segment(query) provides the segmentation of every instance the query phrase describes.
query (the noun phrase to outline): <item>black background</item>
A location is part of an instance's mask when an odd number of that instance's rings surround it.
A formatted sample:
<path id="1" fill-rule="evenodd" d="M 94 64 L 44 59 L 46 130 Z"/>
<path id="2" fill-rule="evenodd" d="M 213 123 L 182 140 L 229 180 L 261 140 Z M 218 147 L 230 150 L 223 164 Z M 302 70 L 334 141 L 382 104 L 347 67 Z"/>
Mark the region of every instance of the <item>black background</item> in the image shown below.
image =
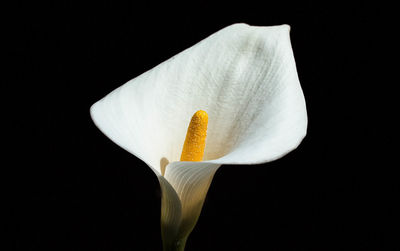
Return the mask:
<path id="1" fill-rule="evenodd" d="M 224 166 L 217 173 L 208 194 L 199 222 L 189 238 L 186 250 L 399 250 L 398 165 L 390 160 L 396 153 L 394 134 L 396 112 L 393 88 L 398 80 L 388 80 L 391 43 L 396 32 L 386 20 L 390 7 L 375 3 L 354 2 L 343 4 L 322 4 L 317 1 L 303 1 L 299 3 L 268 1 L 217 4 L 203 1 L 182 4 L 164 3 L 138 4 L 134 2 L 100 1 L 89 3 L 62 1 L 43 3 L 33 1 L 29 3 L 16 2 L 10 9 L 6 8 L 5 41 L 10 42 L 5 48 L 9 57 L 4 73 L 11 78 L 4 83 L 3 123 L 12 129 L 5 131 L 3 144 L 7 146 L 5 157 L 12 160 L 4 167 L 5 192 L 7 243 L 10 250 L 161 250 L 160 225 L 160 190 L 156 177 L 146 165 L 107 139 L 94 125 L 89 116 L 89 107 L 115 88 L 222 28 L 235 22 L 244 22 L 253 25 L 274 25 L 286 23 L 291 25 L 291 37 L 300 80 L 305 94 L 309 117 L 308 135 L 298 149 L 281 159 L 268 164 L 252 166 Z"/>

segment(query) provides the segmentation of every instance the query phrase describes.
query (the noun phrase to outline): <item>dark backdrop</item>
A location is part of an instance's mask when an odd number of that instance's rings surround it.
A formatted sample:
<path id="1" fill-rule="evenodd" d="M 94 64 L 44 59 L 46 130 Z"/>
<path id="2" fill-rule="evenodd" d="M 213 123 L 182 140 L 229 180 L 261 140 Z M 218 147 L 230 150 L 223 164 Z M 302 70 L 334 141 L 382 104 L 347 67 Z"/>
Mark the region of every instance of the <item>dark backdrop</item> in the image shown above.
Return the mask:
<path id="1" fill-rule="evenodd" d="M 395 101 L 392 88 L 396 81 L 385 78 L 391 71 L 386 67 L 395 30 L 390 30 L 385 19 L 390 8 L 382 4 L 357 2 L 342 4 L 322 4 L 317 1 L 297 1 L 303 3 L 268 1 L 216 4 L 211 1 L 198 1 L 188 4 L 157 3 L 139 4 L 134 2 L 98 1 L 88 3 L 65 1 L 42 3 L 32 1 L 28 3 L 17 2 L 3 11 L 10 13 L 5 22 L 8 61 L 4 72 L 11 77 L 4 84 L 4 123 L 12 129 L 4 132 L 5 157 L 12 159 L 4 168 L 7 242 L 12 250 L 161 250 L 160 223 L 160 190 L 156 177 L 146 165 L 114 144 L 95 127 L 89 116 L 89 107 L 112 90 L 227 25 L 238 22 L 259 25 L 290 24 L 292 42 L 300 80 L 305 94 L 309 116 L 309 133 L 299 148 L 278 161 L 257 166 L 224 166 L 216 174 L 198 223 L 187 243 L 188 250 L 399 250 L 399 221 L 397 165 L 389 160 L 396 152 L 394 134 Z"/>

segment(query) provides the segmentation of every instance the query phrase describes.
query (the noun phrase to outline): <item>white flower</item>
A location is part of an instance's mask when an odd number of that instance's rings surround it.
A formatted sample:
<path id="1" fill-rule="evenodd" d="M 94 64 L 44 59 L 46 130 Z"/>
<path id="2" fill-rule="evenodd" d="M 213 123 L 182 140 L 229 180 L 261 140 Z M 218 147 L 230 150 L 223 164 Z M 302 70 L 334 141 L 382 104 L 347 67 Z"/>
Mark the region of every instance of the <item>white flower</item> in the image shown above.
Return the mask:
<path id="1" fill-rule="evenodd" d="M 283 156 L 298 146 L 306 134 L 307 126 L 307 117 L 305 101 L 298 77 L 290 40 L 288 25 L 265 27 L 256 27 L 243 24 L 235 24 L 225 28 L 121 86 L 96 103 L 91 108 L 91 115 L 95 123 L 102 132 L 117 144 L 146 163 L 158 177 L 162 191 L 162 211 L 161 215 L 163 242 L 165 250 L 183 250 L 187 238 L 195 225 L 214 174 L 222 164 L 253 164 L 269 162 Z M 179 161 L 188 125 L 192 116 L 198 110 L 204 110 L 208 113 L 209 119 L 204 161 L 198 162 L 187 162 Z"/>

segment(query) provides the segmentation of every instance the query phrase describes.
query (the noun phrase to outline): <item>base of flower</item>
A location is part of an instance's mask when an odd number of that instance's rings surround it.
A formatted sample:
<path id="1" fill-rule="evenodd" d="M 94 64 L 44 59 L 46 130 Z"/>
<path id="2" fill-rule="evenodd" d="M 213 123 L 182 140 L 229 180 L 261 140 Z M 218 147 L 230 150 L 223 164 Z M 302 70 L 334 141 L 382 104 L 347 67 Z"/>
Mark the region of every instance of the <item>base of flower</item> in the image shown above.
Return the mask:
<path id="1" fill-rule="evenodd" d="M 177 241 L 173 243 L 169 246 L 164 246 L 164 251 L 184 251 L 184 250 L 186 243 L 187 238 L 185 238 L 183 239 L 177 240 Z"/>

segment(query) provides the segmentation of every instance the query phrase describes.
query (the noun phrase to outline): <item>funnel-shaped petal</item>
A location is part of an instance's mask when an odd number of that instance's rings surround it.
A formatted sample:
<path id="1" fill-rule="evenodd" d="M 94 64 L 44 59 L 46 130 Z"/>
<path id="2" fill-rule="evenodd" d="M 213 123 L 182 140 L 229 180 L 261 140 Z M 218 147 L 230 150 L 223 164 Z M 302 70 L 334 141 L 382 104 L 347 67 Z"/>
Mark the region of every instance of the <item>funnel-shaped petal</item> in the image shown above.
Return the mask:
<path id="1" fill-rule="evenodd" d="M 255 27 L 244 24 L 235 24 L 221 30 L 125 84 L 112 92 L 92 106 L 91 111 L 92 118 L 101 131 L 119 145 L 145 162 L 158 175 L 163 193 L 162 218 L 164 245 L 182 245 L 195 224 L 200 213 L 203 202 L 215 171 L 223 164 L 247 164 L 264 163 L 279 158 L 297 147 L 305 135 L 307 128 L 307 116 L 305 102 L 298 78 L 289 35 L 290 26 Z M 203 162 L 179 162 L 188 124 L 192 115 L 199 110 L 207 111 L 209 119 L 206 144 Z"/>

